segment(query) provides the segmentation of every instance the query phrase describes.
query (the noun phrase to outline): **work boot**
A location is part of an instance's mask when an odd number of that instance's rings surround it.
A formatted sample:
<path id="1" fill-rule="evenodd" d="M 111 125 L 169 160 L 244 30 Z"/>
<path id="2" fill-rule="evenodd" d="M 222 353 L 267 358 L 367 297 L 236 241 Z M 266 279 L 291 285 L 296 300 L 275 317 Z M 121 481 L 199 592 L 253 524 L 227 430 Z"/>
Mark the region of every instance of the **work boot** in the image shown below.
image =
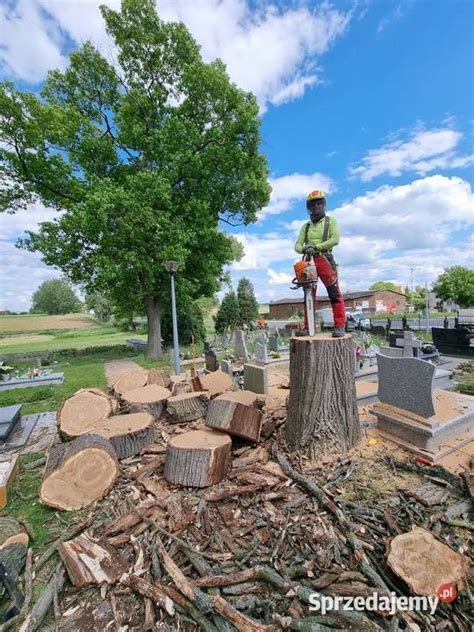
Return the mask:
<path id="1" fill-rule="evenodd" d="M 336 327 L 333 329 L 332 336 L 335 338 L 344 337 L 345 333 L 345 331 L 343 327 Z"/>

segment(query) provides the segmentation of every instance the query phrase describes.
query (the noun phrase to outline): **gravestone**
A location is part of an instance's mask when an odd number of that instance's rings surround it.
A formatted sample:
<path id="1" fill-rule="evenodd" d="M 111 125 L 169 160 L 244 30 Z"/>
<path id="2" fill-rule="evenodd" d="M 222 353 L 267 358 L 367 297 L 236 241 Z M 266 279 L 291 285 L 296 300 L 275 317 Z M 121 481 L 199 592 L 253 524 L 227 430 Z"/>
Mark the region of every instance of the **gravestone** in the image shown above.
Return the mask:
<path id="1" fill-rule="evenodd" d="M 456 329 L 450 329 L 438 328 L 432 327 L 432 334 L 433 342 L 440 352 L 449 355 L 465 357 L 474 357 L 474 334 L 467 327 L 463 327 Z"/>
<path id="2" fill-rule="evenodd" d="M 207 370 L 211 372 L 214 372 L 218 370 L 218 364 L 217 357 L 213 349 L 212 349 L 208 346 L 207 351 L 205 347 L 205 365 Z"/>
<path id="3" fill-rule="evenodd" d="M 235 354 L 236 358 L 245 362 L 248 362 L 249 356 L 246 345 L 245 336 L 244 331 L 237 329 L 235 331 Z"/>
<path id="4" fill-rule="evenodd" d="M 423 342 L 415 339 L 412 331 L 405 331 L 402 339 L 397 339 L 395 343 L 397 347 L 401 347 L 403 350 L 403 357 L 407 357 L 410 358 L 414 357 L 418 357 L 420 351 L 422 346 L 423 346 Z"/>
<path id="5" fill-rule="evenodd" d="M 380 353 L 388 357 L 396 358 L 400 358 L 403 357 L 403 349 L 399 347 L 394 347 L 380 346 L 379 351 L 380 349 Z"/>
<path id="6" fill-rule="evenodd" d="M 255 361 L 260 364 L 266 364 L 268 360 L 267 347 L 265 343 L 262 344 L 261 342 L 257 341 L 254 347 Z"/>
<path id="7" fill-rule="evenodd" d="M 268 371 L 267 367 L 250 364 L 244 364 L 244 389 L 260 394 L 268 394 Z"/>
<path id="8" fill-rule="evenodd" d="M 18 405 L 14 405 L 0 408 L 0 441 L 3 442 L 7 439 L 13 429 L 20 419 L 21 417 L 21 412 L 22 404 Z"/>
<path id="9" fill-rule="evenodd" d="M 227 374 L 231 377 L 233 377 L 233 369 L 232 364 L 229 360 L 223 359 L 220 363 L 220 370 Z"/>
<path id="10" fill-rule="evenodd" d="M 377 354 L 378 376 L 378 397 L 380 402 L 408 411 L 425 418 L 431 417 L 435 412 L 432 395 L 432 385 L 435 369 L 433 365 L 425 361 L 415 358 L 391 358 L 382 354 Z"/>
<path id="11" fill-rule="evenodd" d="M 276 331 L 270 335 L 268 339 L 268 350 L 271 352 L 278 352 L 278 350 L 280 338 L 278 331 Z"/>

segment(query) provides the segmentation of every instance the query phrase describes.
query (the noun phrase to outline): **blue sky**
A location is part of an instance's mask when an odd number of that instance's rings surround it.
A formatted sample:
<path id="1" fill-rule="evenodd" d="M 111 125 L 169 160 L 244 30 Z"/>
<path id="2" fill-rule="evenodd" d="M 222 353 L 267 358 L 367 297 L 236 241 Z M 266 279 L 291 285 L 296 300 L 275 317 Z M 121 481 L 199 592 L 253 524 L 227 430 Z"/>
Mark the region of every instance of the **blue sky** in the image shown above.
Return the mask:
<path id="1" fill-rule="evenodd" d="M 262 151 L 267 154 L 273 191 L 271 201 L 256 224 L 234 231 L 245 247 L 245 257 L 231 268 L 234 285 L 243 275 L 251 279 L 262 302 L 287 296 L 295 254 L 292 249 L 299 227 L 306 220 L 305 197 L 313 188 L 327 189 L 329 210 L 339 219 L 342 238 L 334 253 L 340 265 L 340 281 L 344 290 L 366 289 L 372 282 L 384 279 L 408 285 L 411 267 L 415 284 L 434 281 L 443 268 L 458 264 L 472 267 L 473 169 L 473 39 L 474 3 L 470 0 L 341 0 L 333 2 L 275 2 L 240 0 L 164 0 L 157 5 L 163 19 L 183 20 L 199 43 L 206 60 L 221 56 L 233 81 L 256 94 L 261 108 Z M 12 79 L 24 89 L 38 90 L 48 68 L 65 67 L 68 51 L 89 37 L 107 55 L 112 49 L 104 33 L 96 0 L 0 0 L 0 77 Z M 28 309 L 31 294 L 43 280 L 59 275 L 42 264 L 38 255 L 15 250 L 14 241 L 24 231 L 53 216 L 48 209 L 34 208 L 25 213 L 0 218 L 0 246 L 3 275 L 0 308 Z M 105 2 L 116 8 L 117 1 Z"/>

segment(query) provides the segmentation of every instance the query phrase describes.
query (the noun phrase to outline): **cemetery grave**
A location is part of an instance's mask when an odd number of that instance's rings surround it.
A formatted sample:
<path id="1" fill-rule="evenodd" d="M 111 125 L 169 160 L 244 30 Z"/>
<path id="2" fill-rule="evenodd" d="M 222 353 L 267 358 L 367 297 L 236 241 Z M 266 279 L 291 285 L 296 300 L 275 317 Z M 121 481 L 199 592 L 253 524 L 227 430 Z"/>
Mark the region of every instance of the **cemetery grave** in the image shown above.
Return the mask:
<path id="1" fill-rule="evenodd" d="M 222 629 L 267 632 L 288 629 L 385 629 L 396 624 L 402 629 L 446 625 L 467 632 L 470 626 L 465 585 L 469 554 L 469 480 L 438 465 L 429 466 L 397 446 L 398 437 L 381 429 L 364 430 L 365 413 L 358 406 L 352 337 L 335 340 L 323 334 L 314 339 L 296 338 L 291 342 L 290 364 L 265 362 L 260 349 L 243 363 L 245 390 L 239 389 L 231 360 L 219 371 L 215 351 L 206 348 L 206 370 L 174 376 L 158 370 L 133 370 L 117 377 L 109 391 L 89 388 L 70 396 L 57 411 L 57 445 L 49 450 L 39 494 L 42 503 L 61 512 L 83 506 L 83 521 L 66 530 L 43 557 L 27 558 L 28 542 L 21 542 L 21 566 L 28 564 L 24 582 L 36 582 L 49 569 L 39 601 L 22 607 L 16 623 L 25 630 L 42 629 L 52 609 L 61 629 L 78 631 L 127 625 L 131 629 L 152 629 L 155 624 L 170 629 L 186 629 L 187 624 L 215 632 Z M 440 604 L 435 613 L 413 612 L 386 617 L 379 612 L 341 611 L 318 617 L 308 615 L 309 595 L 385 595 L 394 590 L 401 596 L 426 594 L 422 579 L 433 549 L 442 539 L 447 563 L 429 565 L 432 586 L 452 581 L 457 585 L 458 597 L 451 605 Z M 434 367 L 417 358 L 377 358 L 382 400 L 379 410 L 393 412 L 401 405 L 414 404 L 403 414 L 422 418 L 426 427 L 431 404 L 439 422 L 438 395 L 430 396 Z M 383 362 L 421 363 L 423 371 L 402 368 L 395 373 L 405 375 L 413 394 L 397 399 L 394 371 Z M 322 439 L 309 451 L 313 435 L 298 424 L 311 410 Z M 347 434 L 336 436 L 333 432 L 335 391 L 340 412 L 345 410 Z M 402 563 L 406 549 L 416 541 L 420 557 L 409 567 Z M 337 386 L 338 370 L 330 372 L 335 383 L 324 381 L 325 365 L 343 367 L 344 384 Z M 323 395 L 318 400 L 312 399 L 308 383 Z M 456 411 L 469 423 L 471 408 Z"/>

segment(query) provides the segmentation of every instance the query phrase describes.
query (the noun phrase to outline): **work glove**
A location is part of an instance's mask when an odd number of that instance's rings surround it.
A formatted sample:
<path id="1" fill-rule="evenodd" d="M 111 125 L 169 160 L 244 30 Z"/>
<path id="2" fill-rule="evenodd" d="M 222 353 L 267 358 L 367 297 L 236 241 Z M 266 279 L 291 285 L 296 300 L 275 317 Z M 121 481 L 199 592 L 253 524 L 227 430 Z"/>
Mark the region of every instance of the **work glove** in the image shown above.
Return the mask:
<path id="1" fill-rule="evenodd" d="M 310 256 L 315 256 L 317 252 L 317 248 L 311 245 L 308 245 L 303 247 L 303 254 Z"/>

